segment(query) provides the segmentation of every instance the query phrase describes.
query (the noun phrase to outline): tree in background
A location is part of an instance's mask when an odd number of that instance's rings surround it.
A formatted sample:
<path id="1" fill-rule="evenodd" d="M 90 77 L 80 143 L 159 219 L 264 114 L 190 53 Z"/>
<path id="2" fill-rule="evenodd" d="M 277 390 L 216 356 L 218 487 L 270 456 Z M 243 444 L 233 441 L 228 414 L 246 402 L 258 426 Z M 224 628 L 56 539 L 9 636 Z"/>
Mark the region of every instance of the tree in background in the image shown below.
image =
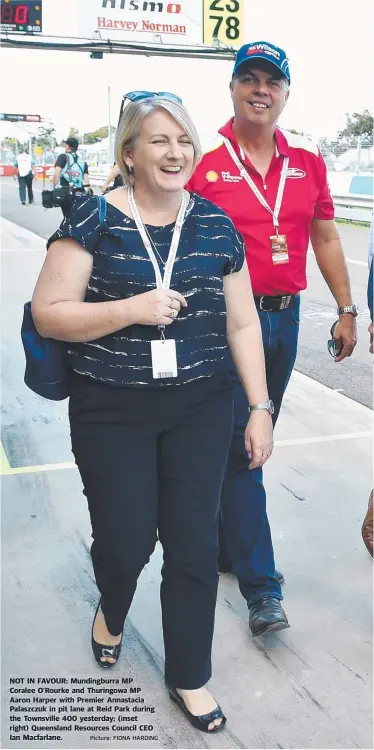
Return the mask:
<path id="1" fill-rule="evenodd" d="M 73 127 L 70 127 L 67 138 L 75 137 L 79 140 L 80 138 L 78 129 Z"/>
<path id="2" fill-rule="evenodd" d="M 349 138 L 353 136 L 367 136 L 372 138 L 374 126 L 373 115 L 366 109 L 361 113 L 346 114 L 346 124 L 344 129 L 338 133 L 339 138 Z"/>
<path id="3" fill-rule="evenodd" d="M 98 142 L 108 137 L 108 126 L 103 126 L 92 132 L 86 133 L 83 136 L 83 140 L 84 144 L 93 144 Z M 113 136 L 116 130 L 114 126 L 111 126 L 111 132 Z"/>

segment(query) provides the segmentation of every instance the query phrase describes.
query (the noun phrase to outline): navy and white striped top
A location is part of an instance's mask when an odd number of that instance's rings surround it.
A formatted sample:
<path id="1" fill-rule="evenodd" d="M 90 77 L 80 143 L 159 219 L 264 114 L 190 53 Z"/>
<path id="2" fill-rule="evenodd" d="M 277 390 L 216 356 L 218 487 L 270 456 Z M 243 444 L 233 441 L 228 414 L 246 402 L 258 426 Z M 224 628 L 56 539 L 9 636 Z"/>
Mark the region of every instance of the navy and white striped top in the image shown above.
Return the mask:
<path id="1" fill-rule="evenodd" d="M 150 341 L 160 336 L 157 326 L 133 325 L 93 341 L 69 344 L 70 363 L 74 371 L 117 387 L 158 387 L 183 384 L 227 370 L 226 306 L 223 290 L 223 276 L 241 269 L 245 256 L 244 245 L 230 218 L 211 202 L 192 193 L 187 210 L 171 281 L 171 288 L 179 292 L 187 298 L 188 308 L 182 308 L 174 322 L 165 328 L 165 337 L 176 339 L 178 374 L 176 378 L 153 379 Z M 95 197 L 76 199 L 69 215 L 48 241 L 47 248 L 53 241 L 63 238 L 74 238 L 93 255 L 93 268 L 85 299 L 92 303 L 127 298 L 156 288 L 154 269 L 134 221 L 108 202 L 105 224 L 100 230 L 98 203 Z M 165 264 L 169 250 L 174 224 L 161 227 L 146 226 L 151 238 Z"/>

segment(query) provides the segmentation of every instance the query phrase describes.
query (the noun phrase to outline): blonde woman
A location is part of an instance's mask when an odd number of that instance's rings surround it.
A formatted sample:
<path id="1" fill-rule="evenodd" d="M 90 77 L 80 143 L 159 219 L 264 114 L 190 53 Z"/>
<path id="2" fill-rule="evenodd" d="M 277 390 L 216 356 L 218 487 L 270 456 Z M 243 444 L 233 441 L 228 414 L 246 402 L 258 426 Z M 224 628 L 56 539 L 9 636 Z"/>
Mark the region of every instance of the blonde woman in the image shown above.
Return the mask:
<path id="1" fill-rule="evenodd" d="M 40 335 L 68 342 L 71 373 L 70 416 L 72 447 L 87 498 L 93 530 L 92 559 L 100 599 L 92 627 L 92 648 L 98 665 L 111 668 L 119 658 L 124 624 L 141 571 L 154 550 L 157 532 L 163 548 L 161 598 L 165 652 L 165 680 L 171 698 L 180 706 L 193 726 L 205 732 L 221 731 L 227 719 L 205 686 L 211 676 L 211 653 L 217 585 L 217 523 L 220 492 L 232 428 L 233 401 L 227 362 L 229 345 L 250 404 L 265 406 L 268 400 L 260 326 L 253 300 L 242 240 L 225 213 L 206 200 L 187 193 L 184 188 L 202 152 L 194 125 L 178 97 L 168 93 L 131 92 L 116 137 L 116 161 L 127 185 L 109 193 L 105 229 L 100 228 L 96 198 L 80 199 L 48 243 L 49 251 L 35 290 L 31 309 Z M 267 408 L 252 411 L 244 437 L 252 468 L 262 465 L 272 452 L 272 419 Z"/>

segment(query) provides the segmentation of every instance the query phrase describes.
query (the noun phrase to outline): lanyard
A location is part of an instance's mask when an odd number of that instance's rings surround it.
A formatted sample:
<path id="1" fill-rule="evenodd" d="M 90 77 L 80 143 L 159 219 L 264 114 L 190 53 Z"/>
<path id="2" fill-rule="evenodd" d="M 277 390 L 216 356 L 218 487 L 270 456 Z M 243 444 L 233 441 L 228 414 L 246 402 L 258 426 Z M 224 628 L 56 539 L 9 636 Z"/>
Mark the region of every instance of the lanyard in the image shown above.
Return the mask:
<path id="1" fill-rule="evenodd" d="M 182 199 L 175 225 L 169 252 L 164 271 L 163 278 L 161 275 L 160 269 L 149 238 L 146 231 L 144 224 L 140 216 L 135 200 L 132 185 L 128 189 L 128 199 L 130 208 L 135 222 L 151 261 L 155 272 L 156 280 L 156 285 L 158 289 L 164 288 L 169 289 L 174 264 L 180 240 L 181 232 L 187 207 L 187 198 L 184 190 Z"/>
<path id="2" fill-rule="evenodd" d="M 266 210 L 272 215 L 274 228 L 278 235 L 279 222 L 278 219 L 283 197 L 284 190 L 289 160 L 288 156 L 283 158 L 283 163 L 274 210 L 273 211 L 239 159 L 230 141 L 226 138 L 223 138 L 225 145 L 231 157 L 238 168 L 241 175 L 246 181 L 259 201 Z"/>

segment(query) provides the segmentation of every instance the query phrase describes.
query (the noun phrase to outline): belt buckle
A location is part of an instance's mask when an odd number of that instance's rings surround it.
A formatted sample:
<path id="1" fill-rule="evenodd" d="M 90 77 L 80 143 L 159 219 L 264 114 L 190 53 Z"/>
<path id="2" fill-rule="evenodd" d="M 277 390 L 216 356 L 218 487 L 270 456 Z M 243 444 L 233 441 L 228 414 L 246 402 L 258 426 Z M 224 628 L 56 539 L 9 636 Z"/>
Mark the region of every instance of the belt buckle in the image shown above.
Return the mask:
<path id="1" fill-rule="evenodd" d="M 271 310 L 264 308 L 263 309 L 262 303 L 263 305 L 263 300 L 265 296 L 266 295 L 264 295 L 259 298 L 259 308 L 261 311 L 270 312 Z"/>
<path id="2" fill-rule="evenodd" d="M 281 298 L 280 308 L 278 309 L 282 310 L 288 308 L 289 305 L 291 300 L 291 295 L 286 295 Z"/>

